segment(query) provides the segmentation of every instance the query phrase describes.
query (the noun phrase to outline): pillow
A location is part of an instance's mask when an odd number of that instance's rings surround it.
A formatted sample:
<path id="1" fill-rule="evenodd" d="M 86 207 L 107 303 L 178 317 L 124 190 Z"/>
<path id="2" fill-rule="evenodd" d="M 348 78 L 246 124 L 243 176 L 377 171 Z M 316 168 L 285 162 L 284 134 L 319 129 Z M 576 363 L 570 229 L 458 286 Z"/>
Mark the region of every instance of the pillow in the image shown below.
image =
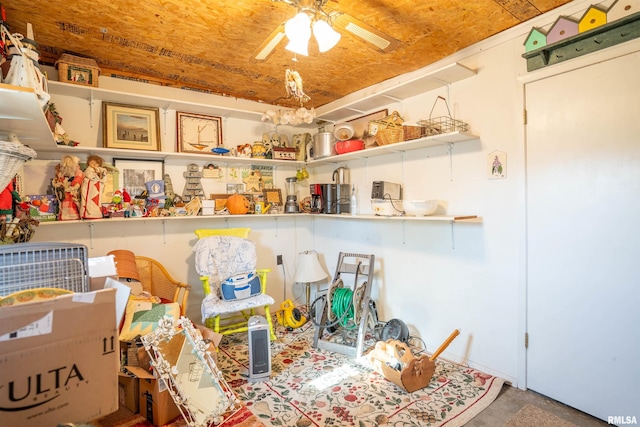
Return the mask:
<path id="1" fill-rule="evenodd" d="M 129 341 L 135 339 L 138 335 L 142 336 L 153 332 L 156 328 L 160 319 L 167 315 L 175 319 L 180 318 L 180 308 L 178 303 L 167 303 L 169 304 L 154 303 L 147 300 L 142 300 L 130 299 L 127 304 L 125 315 L 125 320 L 119 337 L 120 341 Z"/>

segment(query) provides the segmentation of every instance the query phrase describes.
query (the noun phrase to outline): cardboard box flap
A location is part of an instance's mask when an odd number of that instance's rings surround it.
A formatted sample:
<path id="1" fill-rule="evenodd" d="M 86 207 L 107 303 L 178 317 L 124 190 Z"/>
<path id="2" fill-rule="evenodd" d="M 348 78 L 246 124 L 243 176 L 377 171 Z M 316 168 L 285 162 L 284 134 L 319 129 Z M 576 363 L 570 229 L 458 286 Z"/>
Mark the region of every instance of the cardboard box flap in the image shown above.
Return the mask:
<path id="1" fill-rule="evenodd" d="M 21 304 L 0 308 L 0 343 L 4 354 L 21 350 L 37 340 L 39 345 L 44 345 L 69 339 L 73 339 L 93 333 L 97 330 L 116 329 L 115 289 L 107 289 L 93 292 L 79 293 L 59 296 L 48 301 L 43 301 Z M 100 316 L 91 316 L 98 311 Z M 64 325 L 75 325 L 72 329 Z"/>

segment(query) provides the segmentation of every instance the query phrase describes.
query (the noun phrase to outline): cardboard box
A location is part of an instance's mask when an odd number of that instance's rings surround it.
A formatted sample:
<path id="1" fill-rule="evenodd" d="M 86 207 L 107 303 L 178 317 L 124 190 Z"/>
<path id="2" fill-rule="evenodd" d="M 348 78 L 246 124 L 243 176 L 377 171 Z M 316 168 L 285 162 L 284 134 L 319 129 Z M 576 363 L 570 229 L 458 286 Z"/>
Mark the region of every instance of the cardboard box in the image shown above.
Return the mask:
<path id="1" fill-rule="evenodd" d="M 25 195 L 24 200 L 29 206 L 29 216 L 40 221 L 55 221 L 57 217 L 58 202 L 54 195 Z"/>
<path id="2" fill-rule="evenodd" d="M 120 407 L 125 407 L 133 413 L 139 413 L 139 379 L 135 377 L 131 377 L 124 374 L 119 374 L 118 381 L 118 390 Z"/>
<path id="3" fill-rule="evenodd" d="M 108 289 L 93 292 L 65 295 L 49 300 L 4 307 L 0 309 L 0 411 L 0 426 L 53 426 L 64 423 L 88 422 L 105 416 L 118 410 L 118 371 L 119 365 L 118 334 L 115 317 L 115 290 Z"/>
<path id="4" fill-rule="evenodd" d="M 152 424 L 156 426 L 161 426 L 182 415 L 167 389 L 164 381 L 160 379 L 150 378 L 139 378 L 139 413 L 144 417 Z"/>
<path id="5" fill-rule="evenodd" d="M 94 291 L 102 289 L 105 287 L 106 279 L 110 277 L 115 280 L 118 280 L 117 271 L 113 254 L 108 256 L 96 257 L 91 257 L 87 259 L 90 281 L 90 290 Z"/>

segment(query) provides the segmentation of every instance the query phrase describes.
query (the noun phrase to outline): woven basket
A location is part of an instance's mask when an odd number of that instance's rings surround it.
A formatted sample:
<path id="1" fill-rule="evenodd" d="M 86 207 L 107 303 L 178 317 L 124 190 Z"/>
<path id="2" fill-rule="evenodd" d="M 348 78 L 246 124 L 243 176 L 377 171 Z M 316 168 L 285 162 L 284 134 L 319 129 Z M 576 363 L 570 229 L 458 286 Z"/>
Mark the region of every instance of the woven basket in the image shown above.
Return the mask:
<path id="1" fill-rule="evenodd" d="M 4 189 L 7 186 L 17 173 L 19 169 L 25 162 L 34 158 L 37 156 L 36 152 L 32 149 L 18 142 L 8 141 L 0 141 L 0 191 Z"/>
<path id="2" fill-rule="evenodd" d="M 374 138 L 379 146 L 402 142 L 404 139 L 404 133 L 403 124 L 404 120 L 396 110 L 392 114 L 383 119 L 371 121 L 378 125 L 378 130 Z"/>

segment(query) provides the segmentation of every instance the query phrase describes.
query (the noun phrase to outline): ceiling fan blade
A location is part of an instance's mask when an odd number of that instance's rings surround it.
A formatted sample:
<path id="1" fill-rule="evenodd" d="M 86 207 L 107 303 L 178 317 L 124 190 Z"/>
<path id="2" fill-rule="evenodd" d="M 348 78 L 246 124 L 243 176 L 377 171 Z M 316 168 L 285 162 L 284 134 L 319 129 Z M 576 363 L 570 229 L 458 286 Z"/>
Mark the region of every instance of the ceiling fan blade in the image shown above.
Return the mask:
<path id="1" fill-rule="evenodd" d="M 254 61 L 258 62 L 266 60 L 271 54 L 275 48 L 285 36 L 284 27 L 284 23 L 281 23 L 267 38 L 256 50 L 252 56 Z"/>
<path id="2" fill-rule="evenodd" d="M 400 41 L 353 17 L 353 16 L 337 11 L 331 14 L 335 17 L 333 23 L 361 39 L 371 44 L 384 53 L 390 52 L 397 48 L 400 44 Z"/>

